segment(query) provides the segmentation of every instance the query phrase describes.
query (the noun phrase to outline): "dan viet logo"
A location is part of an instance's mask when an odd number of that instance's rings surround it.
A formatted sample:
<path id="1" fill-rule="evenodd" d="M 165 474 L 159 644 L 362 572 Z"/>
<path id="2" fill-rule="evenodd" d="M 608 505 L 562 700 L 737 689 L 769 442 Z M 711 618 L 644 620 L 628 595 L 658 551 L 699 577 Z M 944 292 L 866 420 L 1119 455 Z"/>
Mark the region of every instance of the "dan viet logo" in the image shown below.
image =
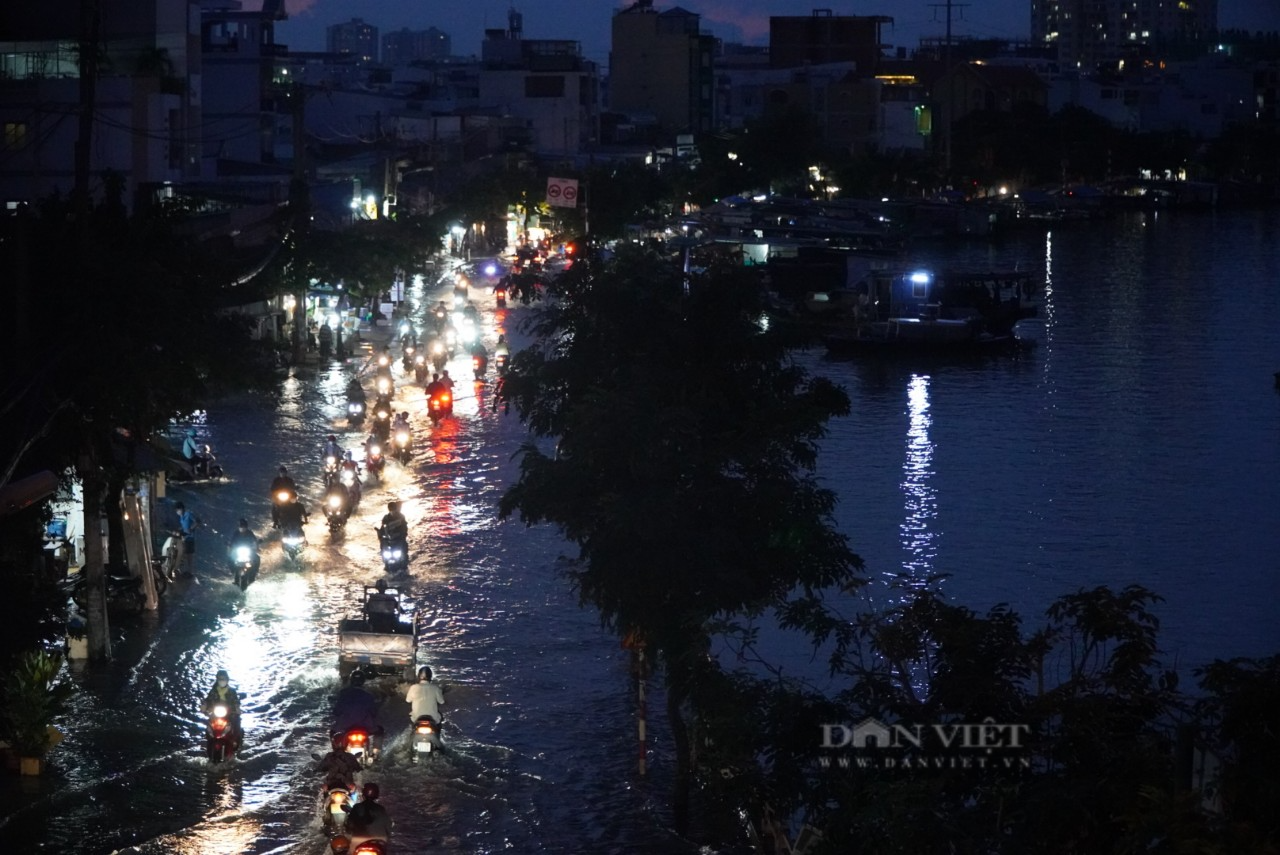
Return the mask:
<path id="1" fill-rule="evenodd" d="M 818 758 L 821 768 L 872 769 L 1030 769 L 1030 761 L 1024 742 L 1030 728 L 1027 724 L 999 723 L 990 718 L 977 723 L 956 722 L 943 724 L 888 724 L 870 716 L 855 724 L 823 724 L 821 747 L 832 752 Z"/>

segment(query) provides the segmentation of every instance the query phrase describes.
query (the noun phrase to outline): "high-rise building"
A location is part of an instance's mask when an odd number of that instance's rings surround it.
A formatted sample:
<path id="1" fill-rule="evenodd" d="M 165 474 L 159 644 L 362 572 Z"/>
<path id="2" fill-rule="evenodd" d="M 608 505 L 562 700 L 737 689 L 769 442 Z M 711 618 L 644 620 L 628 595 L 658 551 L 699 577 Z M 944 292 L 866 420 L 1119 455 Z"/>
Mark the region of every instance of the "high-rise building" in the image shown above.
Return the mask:
<path id="1" fill-rule="evenodd" d="M 855 62 L 858 75 L 868 76 L 875 75 L 880 59 L 880 34 L 882 24 L 894 22 L 892 18 L 884 16 L 855 16 L 833 15 L 830 10 L 815 10 L 811 16 L 770 16 L 769 63 L 774 68 L 790 68 L 820 65 L 837 62 Z"/>
<path id="2" fill-rule="evenodd" d="M 1188 39 L 1206 36 L 1217 29 L 1218 0 L 1031 0 L 1031 33 L 1034 41 L 1056 47 L 1058 61 L 1065 65 L 1091 68 L 1102 62 L 1123 58 L 1138 48 L 1161 40 Z"/>
<path id="3" fill-rule="evenodd" d="M 326 48 L 329 53 L 355 54 L 364 62 L 375 62 L 378 58 L 378 29 L 359 18 L 353 18 L 351 21 L 326 27 Z"/>
<path id="4" fill-rule="evenodd" d="M 412 31 L 407 28 L 385 34 L 382 38 L 382 63 L 389 66 L 402 65 L 415 61 L 448 58 L 451 54 L 451 36 L 433 26 L 426 30 Z"/>
<path id="5" fill-rule="evenodd" d="M 612 20 L 612 38 L 610 62 L 610 110 L 620 113 L 647 114 L 655 118 L 659 127 L 668 133 L 708 131 L 712 127 L 714 80 L 712 61 L 716 39 L 699 31 L 700 16 L 678 7 L 661 12 L 653 8 L 652 0 L 638 0 L 634 4 L 616 13 Z"/>

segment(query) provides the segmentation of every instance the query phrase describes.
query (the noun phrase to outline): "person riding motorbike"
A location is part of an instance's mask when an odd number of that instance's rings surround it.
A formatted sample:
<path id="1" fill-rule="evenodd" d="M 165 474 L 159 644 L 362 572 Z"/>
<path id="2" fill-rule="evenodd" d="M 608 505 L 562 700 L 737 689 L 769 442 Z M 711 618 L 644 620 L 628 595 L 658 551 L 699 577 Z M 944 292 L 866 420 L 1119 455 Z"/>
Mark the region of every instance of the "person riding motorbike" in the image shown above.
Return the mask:
<path id="1" fill-rule="evenodd" d="M 340 524 L 344 524 L 351 514 L 352 502 L 351 493 L 339 478 L 335 477 L 326 489 L 324 500 L 324 505 L 327 519 L 334 519 L 335 515 L 340 519 Z M 336 504 L 332 501 L 335 497 L 340 501 Z"/>
<path id="2" fill-rule="evenodd" d="M 399 616 L 401 612 L 400 601 L 394 596 L 387 593 L 388 586 L 385 579 L 378 579 L 375 585 L 375 592 L 367 596 L 364 606 L 364 611 L 371 630 L 377 633 L 390 633 L 395 631 L 399 622 Z"/>
<path id="3" fill-rule="evenodd" d="M 391 820 L 385 808 L 378 802 L 380 791 L 377 783 L 369 782 L 363 786 L 361 799 L 349 810 L 345 824 L 345 830 L 352 837 L 358 839 L 388 839 L 391 831 Z"/>
<path id="4" fill-rule="evenodd" d="M 297 497 L 297 488 L 296 483 L 289 474 L 287 468 L 281 465 L 276 476 L 271 483 L 270 490 L 272 498 L 272 518 L 273 528 L 278 528 L 280 508 L 289 501 Z M 287 493 L 290 498 L 283 500 L 279 497 L 281 493 Z"/>
<path id="5" fill-rule="evenodd" d="M 241 718 L 240 699 L 236 690 L 230 686 L 228 673 L 224 669 L 216 672 L 215 682 L 207 694 L 202 705 L 202 712 L 207 717 L 212 717 L 216 706 L 225 706 L 227 710 L 227 719 L 238 747 L 243 741 L 243 734 L 241 728 Z"/>
<path id="6" fill-rule="evenodd" d="M 432 682 L 433 673 L 430 667 L 422 666 L 417 671 L 418 682 L 410 686 L 406 693 L 405 699 L 410 705 L 410 722 L 415 722 L 422 716 L 429 716 L 436 726 L 437 732 L 441 723 L 441 717 L 440 708 L 444 701 L 443 693 L 438 685 Z"/>
<path id="7" fill-rule="evenodd" d="M 378 531 L 381 540 L 385 543 L 396 544 L 407 550 L 407 543 L 408 527 L 407 520 L 401 512 L 401 502 L 392 500 L 388 505 L 388 513 L 382 518 L 381 525 Z"/>
<path id="8" fill-rule="evenodd" d="M 346 396 L 349 401 L 356 400 L 363 402 L 365 399 L 365 390 L 357 377 L 352 377 L 347 384 L 345 391 Z"/>
<path id="9" fill-rule="evenodd" d="M 350 790 L 355 790 L 355 776 L 361 769 L 359 762 L 353 755 L 346 751 L 345 741 L 340 734 L 335 734 L 331 739 L 331 750 L 319 760 L 318 771 L 324 775 L 323 788 L 327 791 L 341 787 Z"/>
<path id="10" fill-rule="evenodd" d="M 260 567 L 259 540 L 255 533 L 250 529 L 247 519 L 241 518 L 236 533 L 230 538 L 229 552 L 232 564 L 238 577 L 238 581 L 243 591 L 255 579 Z M 243 547 L 249 549 L 252 563 L 250 569 L 247 574 L 241 574 L 240 567 L 241 562 L 237 556 L 237 552 Z"/>
<path id="11" fill-rule="evenodd" d="M 279 526 L 284 533 L 292 530 L 300 530 L 308 518 L 307 510 L 295 493 L 289 501 L 278 508 L 277 515 Z"/>
<path id="12" fill-rule="evenodd" d="M 499 337 L 495 347 L 495 356 L 510 356 L 509 348 L 505 339 L 505 335 L 499 335 Z"/>
<path id="13" fill-rule="evenodd" d="M 481 341 L 477 338 L 470 351 L 477 376 L 483 375 L 487 367 L 489 356 L 488 352 Z"/>
<path id="14" fill-rule="evenodd" d="M 447 392 L 448 391 L 452 397 L 452 395 L 455 384 L 447 369 L 442 371 L 440 378 L 440 382 Z"/>
<path id="15" fill-rule="evenodd" d="M 352 729 L 362 729 L 372 736 L 383 731 L 377 722 L 378 703 L 374 695 L 364 687 L 365 677 L 361 672 L 357 671 L 350 676 L 349 685 L 340 690 L 334 701 L 334 722 L 331 732 L 331 736 L 343 734 Z"/>
<path id="16" fill-rule="evenodd" d="M 183 459 L 191 466 L 193 476 L 199 477 L 207 474 L 209 457 L 205 454 L 202 446 L 196 441 L 197 433 L 196 428 L 189 428 L 186 433 L 182 448 Z"/>
<path id="17" fill-rule="evenodd" d="M 322 450 L 322 457 L 327 457 L 332 456 L 338 459 L 342 459 L 343 453 L 335 435 L 329 434 L 327 438 Z"/>

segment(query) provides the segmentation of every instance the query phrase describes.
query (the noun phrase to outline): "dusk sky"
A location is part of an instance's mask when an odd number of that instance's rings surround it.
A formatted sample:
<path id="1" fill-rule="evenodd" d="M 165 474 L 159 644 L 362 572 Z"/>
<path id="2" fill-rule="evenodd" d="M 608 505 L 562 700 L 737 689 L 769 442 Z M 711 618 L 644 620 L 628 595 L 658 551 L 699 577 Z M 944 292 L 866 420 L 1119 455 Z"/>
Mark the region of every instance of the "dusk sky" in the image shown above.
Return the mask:
<path id="1" fill-rule="evenodd" d="M 294 50 L 324 50 L 326 26 L 360 17 L 384 33 L 406 27 L 417 31 L 433 26 L 450 34 L 455 55 L 478 54 L 485 28 L 505 28 L 509 8 L 522 12 L 525 38 L 570 39 L 580 41 L 585 57 L 606 65 L 610 39 L 610 19 L 615 11 L 629 4 L 610 0 L 538 0 L 534 3 L 505 0 L 466 0 L 450 3 L 421 0 L 285 0 L 290 19 L 278 26 L 277 39 Z M 866 0 L 856 3 L 815 2 L 811 0 L 655 0 L 654 6 L 661 11 L 678 6 L 701 15 L 702 30 L 727 41 L 766 45 L 769 15 L 809 15 L 816 8 L 830 8 L 835 15 L 884 15 L 895 20 L 882 31 L 885 43 L 913 48 L 920 37 L 945 34 L 945 13 L 936 0 Z M 1016 38 L 1029 36 L 1029 0 L 956 0 L 952 33 L 963 36 Z M 1219 0 L 1219 26 L 1255 30 L 1280 30 L 1280 0 Z M 257 8 L 261 0 L 245 0 L 244 8 Z"/>

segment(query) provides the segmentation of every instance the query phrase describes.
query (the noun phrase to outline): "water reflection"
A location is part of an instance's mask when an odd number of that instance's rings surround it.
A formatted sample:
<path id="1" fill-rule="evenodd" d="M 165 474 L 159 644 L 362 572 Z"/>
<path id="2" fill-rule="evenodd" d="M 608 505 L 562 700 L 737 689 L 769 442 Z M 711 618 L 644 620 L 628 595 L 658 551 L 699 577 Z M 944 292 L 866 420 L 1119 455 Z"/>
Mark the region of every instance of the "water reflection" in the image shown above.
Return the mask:
<path id="1" fill-rule="evenodd" d="M 902 547 L 905 553 L 902 576 L 906 584 L 922 586 L 931 573 L 936 556 L 936 532 L 931 529 L 937 519 L 937 495 L 931 481 L 934 475 L 934 449 L 930 434 L 931 424 L 929 389 L 930 379 L 928 375 L 913 374 L 908 384 L 908 406 L 909 422 L 901 488 L 904 495 L 904 520 L 899 527 Z"/>

